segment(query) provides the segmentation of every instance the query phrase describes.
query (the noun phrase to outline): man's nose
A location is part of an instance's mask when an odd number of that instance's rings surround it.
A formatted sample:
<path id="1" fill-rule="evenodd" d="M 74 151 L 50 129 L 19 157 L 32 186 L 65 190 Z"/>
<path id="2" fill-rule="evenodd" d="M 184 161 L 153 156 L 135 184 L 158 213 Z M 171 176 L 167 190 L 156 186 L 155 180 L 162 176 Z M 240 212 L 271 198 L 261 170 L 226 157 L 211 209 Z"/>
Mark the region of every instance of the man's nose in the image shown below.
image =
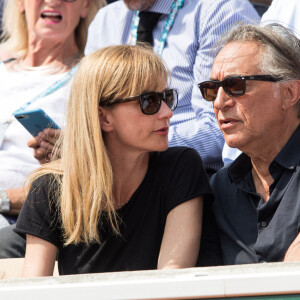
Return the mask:
<path id="1" fill-rule="evenodd" d="M 217 96 L 215 100 L 213 101 L 213 105 L 215 109 L 219 110 L 223 110 L 234 105 L 234 101 L 233 97 L 229 96 L 225 91 L 223 87 L 219 87 L 217 94 Z"/>

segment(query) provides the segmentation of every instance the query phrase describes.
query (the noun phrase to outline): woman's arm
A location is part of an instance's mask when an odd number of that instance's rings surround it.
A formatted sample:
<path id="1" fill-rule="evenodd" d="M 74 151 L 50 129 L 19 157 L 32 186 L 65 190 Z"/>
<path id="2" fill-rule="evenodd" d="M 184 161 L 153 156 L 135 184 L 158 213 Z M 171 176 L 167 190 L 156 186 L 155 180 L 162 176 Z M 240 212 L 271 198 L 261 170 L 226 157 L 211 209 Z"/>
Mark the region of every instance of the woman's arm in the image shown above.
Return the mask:
<path id="1" fill-rule="evenodd" d="M 48 276 L 52 276 L 53 274 L 56 256 L 57 254 L 57 247 L 49 242 L 34 236 L 27 234 L 26 237 L 26 251 L 25 258 L 22 271 L 22 277 L 31 277 Z"/>
<path id="2" fill-rule="evenodd" d="M 200 246 L 200 242 L 202 226 L 203 197 L 196 197 L 177 206 L 169 212 L 167 218 L 159 256 L 157 269 L 172 269 L 194 267 L 196 263 Z"/>
<path id="3" fill-rule="evenodd" d="M 26 198 L 26 191 L 24 187 L 19 187 L 21 188 L 17 188 L 7 189 L 6 192 L 7 196 L 10 201 L 10 210 L 7 212 L 6 213 L 10 215 L 18 215 Z"/>

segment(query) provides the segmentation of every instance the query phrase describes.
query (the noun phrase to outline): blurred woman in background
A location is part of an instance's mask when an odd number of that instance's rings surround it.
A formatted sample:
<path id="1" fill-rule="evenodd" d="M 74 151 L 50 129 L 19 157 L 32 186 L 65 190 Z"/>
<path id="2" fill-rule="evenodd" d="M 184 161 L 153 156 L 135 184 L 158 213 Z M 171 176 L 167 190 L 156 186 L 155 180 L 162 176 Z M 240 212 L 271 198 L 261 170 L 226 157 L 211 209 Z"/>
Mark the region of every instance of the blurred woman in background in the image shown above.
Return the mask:
<path id="1" fill-rule="evenodd" d="M 99 8 L 103 6 L 103 2 L 98 0 L 10 0 L 5 3 L 3 19 L 3 42 L 0 46 L 0 83 L 0 139 L 1 143 L 0 150 L 0 227 L 4 228 L 0 232 L 0 258 L 19 257 L 24 255 L 24 242 L 18 236 L 13 234 L 12 228 L 7 226 L 15 222 L 25 196 L 22 186 L 27 175 L 39 166 L 38 161 L 33 157 L 32 150 L 26 146 L 31 136 L 12 116 L 15 111 L 24 111 L 39 108 L 43 109 L 59 126 L 63 125 L 65 107 L 68 94 L 68 84 L 75 71 L 75 65 L 81 57 L 86 42 L 88 26 Z M 51 142 L 51 130 L 48 137 Z"/>

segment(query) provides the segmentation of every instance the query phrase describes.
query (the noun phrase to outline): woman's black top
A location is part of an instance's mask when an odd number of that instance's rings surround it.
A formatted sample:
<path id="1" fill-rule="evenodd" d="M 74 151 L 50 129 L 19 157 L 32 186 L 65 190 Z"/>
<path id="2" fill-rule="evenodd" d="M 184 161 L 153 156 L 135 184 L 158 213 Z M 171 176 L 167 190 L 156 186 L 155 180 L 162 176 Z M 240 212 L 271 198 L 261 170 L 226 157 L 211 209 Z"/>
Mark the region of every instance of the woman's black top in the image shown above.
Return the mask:
<path id="1" fill-rule="evenodd" d="M 209 194 L 211 192 L 206 174 L 200 157 L 195 150 L 184 147 L 173 147 L 164 152 L 152 154 L 149 163 L 148 170 L 144 179 L 127 204 L 116 212 L 122 221 L 120 225 L 120 236 L 113 235 L 104 213 L 99 224 L 99 231 L 102 243 L 86 245 L 84 244 L 64 246 L 62 235 L 61 224 L 55 204 L 55 199 L 51 182 L 51 176 L 47 175 L 34 182 L 17 221 L 16 232 L 22 235 L 29 234 L 48 241 L 56 246 L 59 251 L 58 256 L 59 274 L 75 274 L 103 272 L 156 269 L 162 239 L 167 216 L 170 211 L 179 204 L 192 199 L 200 195 Z"/>

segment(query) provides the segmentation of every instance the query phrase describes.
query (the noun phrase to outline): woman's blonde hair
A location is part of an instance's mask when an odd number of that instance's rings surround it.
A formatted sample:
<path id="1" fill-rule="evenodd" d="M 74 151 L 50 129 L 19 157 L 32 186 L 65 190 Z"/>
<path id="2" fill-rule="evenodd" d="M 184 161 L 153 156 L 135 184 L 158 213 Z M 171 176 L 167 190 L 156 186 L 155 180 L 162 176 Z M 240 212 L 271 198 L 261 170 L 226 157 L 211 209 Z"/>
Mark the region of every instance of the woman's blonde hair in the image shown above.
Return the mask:
<path id="1" fill-rule="evenodd" d="M 58 182 L 57 203 L 61 218 L 65 240 L 65 244 L 85 242 L 83 243 L 100 242 L 98 226 L 105 211 L 112 229 L 115 234 L 119 234 L 118 220 L 113 203 L 113 173 L 112 168 L 100 127 L 99 112 L 99 104 L 103 101 L 113 102 L 120 97 L 138 95 L 144 91 L 155 90 L 163 82 L 167 82 L 168 73 L 163 63 L 150 47 L 142 45 L 133 46 L 127 45 L 120 45 L 103 48 L 82 59 L 77 72 L 74 77 L 68 107 L 66 126 L 63 137 L 56 146 L 62 149 L 61 159 L 43 166 L 30 177 L 30 184 L 39 177 L 46 174 L 54 174 Z M 135 120 L 128 120 L 129 123 Z"/>
<path id="2" fill-rule="evenodd" d="M 7 53 L 12 53 L 18 57 L 22 57 L 26 56 L 28 49 L 28 35 L 27 24 L 25 14 L 20 12 L 18 6 L 17 0 L 6 0 L 4 4 L 4 9 L 3 13 L 2 26 L 3 31 L 2 36 L 3 42 L 0 47 Z M 106 4 L 106 0 L 92 0 L 90 5 L 89 10 L 87 17 L 83 19 L 81 18 L 79 23 L 75 31 L 75 36 L 76 42 L 80 52 L 83 53 L 87 38 L 88 29 L 89 25 L 95 16 L 98 10 Z"/>

